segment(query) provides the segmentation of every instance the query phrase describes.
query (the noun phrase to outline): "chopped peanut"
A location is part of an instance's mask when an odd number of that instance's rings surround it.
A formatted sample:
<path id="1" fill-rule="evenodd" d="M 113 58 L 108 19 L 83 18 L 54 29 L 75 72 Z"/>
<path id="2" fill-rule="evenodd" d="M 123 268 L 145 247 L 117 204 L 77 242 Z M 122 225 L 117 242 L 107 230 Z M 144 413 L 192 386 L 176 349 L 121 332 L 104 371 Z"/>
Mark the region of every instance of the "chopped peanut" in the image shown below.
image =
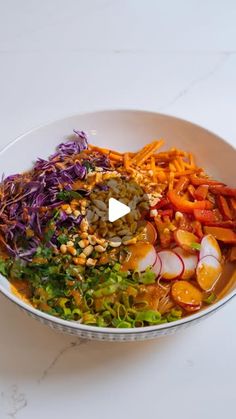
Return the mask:
<path id="1" fill-rule="evenodd" d="M 96 249 L 94 250 L 100 253 L 106 252 L 105 251 L 106 249 L 101 245 L 96 245 L 94 249 Z"/>
<path id="2" fill-rule="evenodd" d="M 74 256 L 73 261 L 75 265 L 85 265 L 86 261 L 86 259 L 81 257 L 75 257 Z"/>
<path id="3" fill-rule="evenodd" d="M 75 246 L 74 245 L 73 241 L 69 241 L 65 244 L 68 246 L 71 247 Z"/>
<path id="4" fill-rule="evenodd" d="M 88 246 L 84 248 L 83 253 L 87 258 L 93 251 L 93 246 L 92 245 L 88 245 Z"/>
<path id="5" fill-rule="evenodd" d="M 88 258 L 86 262 L 86 265 L 91 267 L 96 265 L 96 261 L 97 262 L 95 259 L 89 258 Z"/>
<path id="6" fill-rule="evenodd" d="M 69 253 L 73 256 L 76 256 L 77 252 L 75 248 L 72 246 L 67 246 L 67 249 Z"/>
<path id="7" fill-rule="evenodd" d="M 89 245 L 89 240 L 87 239 L 83 239 L 79 241 L 78 244 L 80 247 L 81 248 L 83 249 Z"/>
<path id="8" fill-rule="evenodd" d="M 67 252 L 67 246 L 64 244 L 63 244 L 60 246 L 60 250 L 62 254 L 66 254 Z"/>

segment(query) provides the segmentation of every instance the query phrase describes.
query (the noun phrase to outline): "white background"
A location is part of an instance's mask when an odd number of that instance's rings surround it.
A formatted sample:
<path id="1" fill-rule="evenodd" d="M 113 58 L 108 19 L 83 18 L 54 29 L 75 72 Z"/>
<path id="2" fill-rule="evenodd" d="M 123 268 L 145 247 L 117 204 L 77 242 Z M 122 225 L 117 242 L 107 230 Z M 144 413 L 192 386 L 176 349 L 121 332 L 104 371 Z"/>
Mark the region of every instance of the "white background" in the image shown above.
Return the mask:
<path id="1" fill-rule="evenodd" d="M 222 136 L 232 144 L 236 145 L 236 4 L 235 0 L 66 0 L 0 0 L 0 148 L 20 134 L 36 125 L 81 111 L 114 108 L 131 108 L 151 110 L 176 115 L 200 124 Z M 71 418 L 89 419 L 200 418 L 235 418 L 236 334 L 235 300 L 208 320 L 176 335 L 149 342 L 123 344 L 119 343 L 84 343 L 56 333 L 23 314 L 0 295 L 0 418 L 26 419 Z"/>

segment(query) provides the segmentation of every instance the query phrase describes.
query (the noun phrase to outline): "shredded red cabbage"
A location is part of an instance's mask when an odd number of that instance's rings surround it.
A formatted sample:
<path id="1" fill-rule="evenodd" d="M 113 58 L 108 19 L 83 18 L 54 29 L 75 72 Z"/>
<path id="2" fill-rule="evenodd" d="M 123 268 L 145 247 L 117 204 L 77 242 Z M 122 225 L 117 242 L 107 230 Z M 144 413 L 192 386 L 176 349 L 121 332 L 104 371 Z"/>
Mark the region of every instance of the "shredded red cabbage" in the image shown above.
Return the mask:
<path id="1" fill-rule="evenodd" d="M 88 148 L 88 140 L 86 134 L 82 131 L 74 130 L 74 139 L 58 145 L 55 155 L 50 156 L 48 160 L 38 158 L 30 172 L 25 174 L 16 174 L 6 177 L 2 182 L 0 186 L 0 239 L 3 244 L 10 255 L 24 259 L 29 260 L 34 254 L 43 237 L 45 229 L 54 217 L 58 207 L 64 202 L 58 198 L 58 193 L 63 190 L 68 191 L 72 189 L 72 184 L 77 180 L 82 180 L 86 178 L 87 172 L 86 166 L 77 161 L 73 161 L 72 156 L 79 154 Z M 55 221 L 57 226 L 65 226 L 69 229 L 80 224 L 82 217 L 74 217 L 59 210 Z M 94 158 L 88 157 L 88 161 L 95 167 L 109 167 L 109 162 L 105 160 L 98 155 Z M 56 238 L 54 234 L 48 242 L 47 246 L 52 246 L 56 244 Z M 86 194 L 88 191 L 81 191 Z"/>

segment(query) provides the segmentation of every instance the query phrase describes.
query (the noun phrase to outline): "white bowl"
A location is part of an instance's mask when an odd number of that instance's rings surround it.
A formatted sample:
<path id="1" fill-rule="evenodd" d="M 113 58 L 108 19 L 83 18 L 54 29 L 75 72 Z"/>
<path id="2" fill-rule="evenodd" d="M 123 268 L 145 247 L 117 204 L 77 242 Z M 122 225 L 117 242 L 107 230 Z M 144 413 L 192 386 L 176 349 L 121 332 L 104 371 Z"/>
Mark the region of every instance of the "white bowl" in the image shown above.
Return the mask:
<path id="1" fill-rule="evenodd" d="M 202 165 L 210 175 L 225 182 L 232 187 L 235 173 L 236 150 L 214 134 L 194 124 L 174 117 L 143 111 L 103 111 L 76 115 L 42 126 L 23 135 L 12 142 L 0 152 L 0 165 L 2 173 L 7 175 L 30 169 L 32 161 L 39 157 L 46 157 L 51 154 L 59 143 L 70 136 L 74 128 L 86 131 L 94 144 L 119 150 L 137 150 L 152 139 L 162 137 L 166 140 L 166 148 L 175 147 L 194 152 L 197 157 L 198 164 Z M 158 336 L 170 334 L 195 323 L 206 317 L 217 310 L 236 295 L 236 285 L 233 277 L 229 278 L 228 290 L 224 297 L 212 305 L 194 314 L 172 323 L 131 329 L 125 329 L 105 328 L 83 325 L 73 322 L 60 319 L 44 313 L 34 308 L 12 294 L 7 279 L 0 275 L 0 291 L 9 299 L 34 318 L 57 330 L 89 339 L 125 341 L 150 339 Z"/>

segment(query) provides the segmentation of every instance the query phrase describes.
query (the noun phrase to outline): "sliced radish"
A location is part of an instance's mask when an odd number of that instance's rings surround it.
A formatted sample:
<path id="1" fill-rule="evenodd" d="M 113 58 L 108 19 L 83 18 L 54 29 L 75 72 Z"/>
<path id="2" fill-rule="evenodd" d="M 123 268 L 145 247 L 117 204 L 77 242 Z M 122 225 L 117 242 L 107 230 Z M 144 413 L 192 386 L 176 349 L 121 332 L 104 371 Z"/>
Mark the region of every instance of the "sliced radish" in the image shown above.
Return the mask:
<path id="1" fill-rule="evenodd" d="M 157 232 L 154 226 L 150 222 L 146 222 L 145 229 L 144 229 L 145 231 L 146 239 L 149 243 L 154 244 L 156 242 L 157 238 Z"/>
<path id="2" fill-rule="evenodd" d="M 194 312 L 200 310 L 201 306 L 201 304 L 197 306 L 198 305 L 194 305 L 186 304 L 187 305 L 182 304 L 182 307 L 188 312 Z"/>
<path id="3" fill-rule="evenodd" d="M 149 243 L 143 242 L 139 242 L 135 244 L 127 246 L 128 254 L 127 260 L 123 263 L 122 268 L 123 271 L 134 270 L 141 272 L 144 272 L 148 267 L 152 267 L 155 264 L 157 257 L 156 251 L 153 245 Z"/>
<path id="4" fill-rule="evenodd" d="M 156 260 L 151 270 L 156 274 L 156 278 L 157 276 L 158 278 L 161 273 L 162 263 L 160 258 L 158 254 L 156 255 Z"/>
<path id="5" fill-rule="evenodd" d="M 199 310 L 201 306 L 202 302 L 202 294 L 200 290 L 199 290 L 193 285 L 190 282 L 181 280 L 174 283 L 171 290 L 172 297 L 176 303 L 182 307 L 187 311 L 191 312 Z"/>
<path id="6" fill-rule="evenodd" d="M 151 222 L 147 221 L 139 221 L 138 224 L 139 229 L 142 230 L 140 236 L 142 239 L 142 240 L 151 244 L 153 244 L 156 242 L 157 238 L 157 231 L 153 224 Z"/>
<path id="7" fill-rule="evenodd" d="M 197 268 L 198 259 L 197 255 L 189 253 L 184 250 L 180 247 L 177 247 L 172 250 L 176 253 L 177 253 L 183 262 L 184 266 L 184 270 L 181 276 L 181 279 L 190 279 L 195 274 L 196 266 Z"/>
<path id="8" fill-rule="evenodd" d="M 195 251 L 192 246 L 193 243 L 197 243 L 199 242 L 199 238 L 197 236 L 192 233 L 185 230 L 180 229 L 176 229 L 174 233 L 174 238 L 177 244 L 185 250 L 191 253 L 195 253 Z"/>
<path id="9" fill-rule="evenodd" d="M 213 256 L 205 256 L 198 262 L 196 273 L 197 281 L 200 287 L 205 291 L 211 291 L 214 286 L 219 278 L 222 272 L 222 266 L 219 261 L 218 259 L 217 259 Z"/>
<path id="10" fill-rule="evenodd" d="M 161 274 L 160 272 L 161 277 L 167 280 L 171 280 L 181 276 L 184 270 L 184 265 L 182 260 L 175 252 L 168 250 L 164 250 L 159 252 L 158 253 L 159 258 L 160 257 L 162 265 L 161 270 Z"/>
<path id="11" fill-rule="evenodd" d="M 213 235 L 209 234 L 205 236 L 204 236 L 201 242 L 201 246 L 199 258 L 201 259 L 205 257 L 206 256 L 213 256 L 220 261 L 222 257 L 220 248 L 217 241 L 214 237 Z"/>

